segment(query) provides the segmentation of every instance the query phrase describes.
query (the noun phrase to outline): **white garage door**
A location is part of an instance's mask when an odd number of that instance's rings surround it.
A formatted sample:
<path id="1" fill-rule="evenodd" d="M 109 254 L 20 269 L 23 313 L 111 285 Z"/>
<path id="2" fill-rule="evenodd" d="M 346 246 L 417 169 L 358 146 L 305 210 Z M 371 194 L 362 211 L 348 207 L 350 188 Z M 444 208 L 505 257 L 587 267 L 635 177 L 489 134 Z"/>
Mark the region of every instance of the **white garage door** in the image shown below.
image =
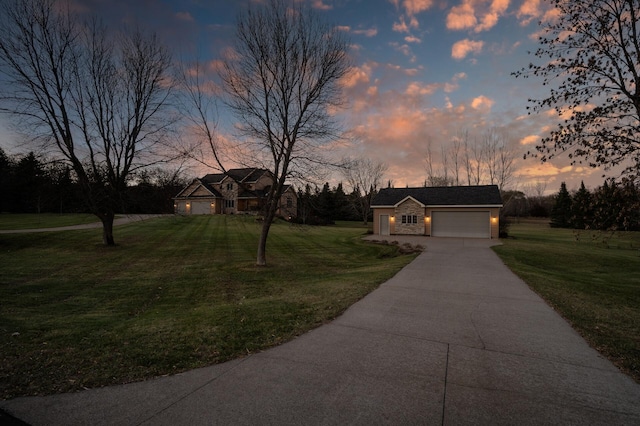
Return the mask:
<path id="1" fill-rule="evenodd" d="M 200 215 L 211 214 L 211 210 L 210 203 L 209 201 L 192 201 L 191 204 L 191 214 L 196 215 Z"/>
<path id="2" fill-rule="evenodd" d="M 434 211 L 432 214 L 432 236 L 437 237 L 456 237 L 479 238 L 490 238 L 490 213 L 487 211 L 471 212 L 455 211 Z"/>

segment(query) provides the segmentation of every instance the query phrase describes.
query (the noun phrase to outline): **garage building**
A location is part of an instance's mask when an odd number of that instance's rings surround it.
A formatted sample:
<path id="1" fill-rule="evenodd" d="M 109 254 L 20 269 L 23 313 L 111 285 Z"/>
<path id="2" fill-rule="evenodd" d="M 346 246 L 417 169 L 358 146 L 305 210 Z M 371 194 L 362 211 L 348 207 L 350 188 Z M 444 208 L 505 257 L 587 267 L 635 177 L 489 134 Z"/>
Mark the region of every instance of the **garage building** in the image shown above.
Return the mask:
<path id="1" fill-rule="evenodd" d="M 422 235 L 438 237 L 481 238 L 499 238 L 499 217 L 500 209 L 503 205 L 499 189 L 496 185 L 475 186 L 430 187 L 412 188 L 387 188 L 380 190 L 374 199 L 371 206 L 374 212 L 374 235 Z"/>

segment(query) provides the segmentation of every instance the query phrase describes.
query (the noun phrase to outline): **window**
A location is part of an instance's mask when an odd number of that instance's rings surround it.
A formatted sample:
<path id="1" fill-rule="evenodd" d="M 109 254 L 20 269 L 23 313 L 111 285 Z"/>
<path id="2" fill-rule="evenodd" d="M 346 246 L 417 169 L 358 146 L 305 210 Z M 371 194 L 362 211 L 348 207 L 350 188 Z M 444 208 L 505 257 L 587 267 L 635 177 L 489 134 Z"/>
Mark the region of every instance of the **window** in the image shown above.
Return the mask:
<path id="1" fill-rule="evenodd" d="M 417 224 L 417 215 L 402 215 L 401 218 L 401 223 L 404 224 Z"/>
<path id="2" fill-rule="evenodd" d="M 286 200 L 286 204 L 287 208 L 292 208 L 293 206 L 293 202 L 291 197 L 287 197 Z"/>
<path id="3" fill-rule="evenodd" d="M 235 200 L 225 200 L 225 208 L 234 208 L 235 204 Z"/>
<path id="4" fill-rule="evenodd" d="M 226 189 L 228 190 L 232 190 L 233 188 L 233 183 L 227 183 Z"/>

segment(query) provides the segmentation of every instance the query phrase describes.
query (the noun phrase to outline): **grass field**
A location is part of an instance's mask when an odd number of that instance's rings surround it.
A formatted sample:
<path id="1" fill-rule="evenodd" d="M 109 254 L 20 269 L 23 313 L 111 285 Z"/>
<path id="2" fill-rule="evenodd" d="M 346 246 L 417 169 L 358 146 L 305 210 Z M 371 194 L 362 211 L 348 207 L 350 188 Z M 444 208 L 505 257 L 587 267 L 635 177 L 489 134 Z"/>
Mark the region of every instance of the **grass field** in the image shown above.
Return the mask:
<path id="1" fill-rule="evenodd" d="M 34 229 L 67 226 L 99 222 L 99 220 L 95 215 L 87 214 L 62 214 L 42 213 L 40 214 L 0 214 L 0 230 L 29 229 Z"/>
<path id="2" fill-rule="evenodd" d="M 564 229 L 552 229 L 545 223 L 530 222 L 512 225 L 510 232 L 511 238 L 503 240 L 504 245 L 493 247 L 503 261 L 564 317 L 594 347 L 640 383 L 640 232 L 609 233 L 590 231 L 576 231 Z"/>
<path id="3" fill-rule="evenodd" d="M 268 267 L 254 267 L 260 225 L 250 217 L 232 216 L 202 216 L 198 217 L 167 217 L 116 227 L 117 247 L 103 247 L 99 230 L 0 235 L 0 398 L 71 391 L 174 373 L 239 357 L 286 341 L 335 317 L 406 265 L 415 256 L 398 256 L 396 247 L 371 244 L 361 241 L 365 228 L 346 225 L 315 228 L 278 223 L 273 226 L 267 246 Z"/>

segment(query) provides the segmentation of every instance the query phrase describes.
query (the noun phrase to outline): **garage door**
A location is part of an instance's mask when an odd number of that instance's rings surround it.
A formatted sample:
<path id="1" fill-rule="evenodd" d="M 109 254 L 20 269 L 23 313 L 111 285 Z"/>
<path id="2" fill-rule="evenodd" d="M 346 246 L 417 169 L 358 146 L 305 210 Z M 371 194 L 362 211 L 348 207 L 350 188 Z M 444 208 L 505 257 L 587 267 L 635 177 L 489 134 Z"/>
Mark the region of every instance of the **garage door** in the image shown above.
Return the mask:
<path id="1" fill-rule="evenodd" d="M 432 230 L 431 235 L 435 237 L 455 237 L 478 238 L 490 238 L 490 213 L 487 211 L 473 212 L 453 211 L 434 211 L 432 214 Z"/>
<path id="2" fill-rule="evenodd" d="M 211 209 L 210 202 L 208 201 L 192 201 L 191 206 L 191 214 L 196 215 L 205 215 L 211 214 Z"/>

